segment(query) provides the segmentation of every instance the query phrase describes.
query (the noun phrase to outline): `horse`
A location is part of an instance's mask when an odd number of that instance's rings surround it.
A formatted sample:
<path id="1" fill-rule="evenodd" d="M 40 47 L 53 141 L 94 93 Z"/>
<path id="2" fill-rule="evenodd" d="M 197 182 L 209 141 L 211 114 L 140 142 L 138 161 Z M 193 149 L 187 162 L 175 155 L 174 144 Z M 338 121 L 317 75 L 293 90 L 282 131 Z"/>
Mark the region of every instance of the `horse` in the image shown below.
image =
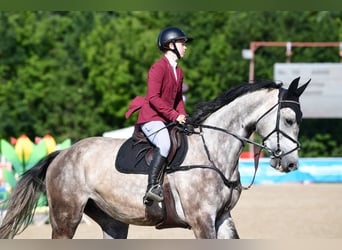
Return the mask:
<path id="1" fill-rule="evenodd" d="M 282 172 L 288 172 L 296 170 L 298 166 L 298 150 L 300 146 L 298 139 L 299 129 L 302 116 L 299 98 L 311 80 L 299 87 L 300 76 L 292 81 L 287 90 L 280 81 L 264 80 L 252 84 L 247 82 L 233 87 L 209 101 L 199 103 L 189 120 L 193 127 L 193 131 L 188 137 L 188 150 L 183 162 L 179 168 L 164 174 L 168 181 L 172 198 L 174 202 L 174 215 L 193 232 L 196 239 L 235 239 L 240 237 L 230 212 L 237 203 L 243 189 L 238 168 L 240 154 L 247 142 L 255 145 L 269 154 L 270 166 Z M 103 238 L 127 239 L 129 224 L 148 226 L 156 226 L 163 217 L 163 205 L 155 201 L 150 207 L 143 204 L 143 198 L 147 183 L 147 176 L 142 174 L 125 174 L 115 170 L 114 163 L 118 151 L 125 140 L 105 137 L 88 137 L 77 142 L 67 149 L 51 153 L 29 170 L 25 172 L 4 204 L 6 211 L 0 229 L 0 238 L 11 238 L 25 230 L 32 220 L 36 205 L 40 195 L 46 192 L 49 209 L 49 215 L 53 239 L 72 238 L 85 213 L 102 228 Z M 249 139 L 254 132 L 260 136 L 261 143 Z"/>

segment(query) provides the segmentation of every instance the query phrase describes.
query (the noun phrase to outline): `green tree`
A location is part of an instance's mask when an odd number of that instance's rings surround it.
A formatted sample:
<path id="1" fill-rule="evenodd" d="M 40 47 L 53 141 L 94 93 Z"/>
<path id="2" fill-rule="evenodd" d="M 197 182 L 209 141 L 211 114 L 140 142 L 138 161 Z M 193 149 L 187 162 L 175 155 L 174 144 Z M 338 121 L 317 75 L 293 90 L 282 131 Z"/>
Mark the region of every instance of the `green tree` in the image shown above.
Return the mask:
<path id="1" fill-rule="evenodd" d="M 185 83 L 191 87 L 187 95 L 187 109 L 191 115 L 196 103 L 214 98 L 221 92 L 237 84 L 248 81 L 249 63 L 241 57 L 241 50 L 249 47 L 250 41 L 340 41 L 342 37 L 342 13 L 338 11 L 254 11 L 244 12 L 230 11 L 214 12 L 202 11 L 192 12 L 136 11 L 86 12 L 74 11 L 63 12 L 43 11 L 26 11 L 24 12 L 0 12 L 0 138 L 6 138 L 26 134 L 31 138 L 50 133 L 60 142 L 69 137 L 74 141 L 90 136 L 101 135 L 105 131 L 132 125 L 136 119 L 125 120 L 124 114 L 131 99 L 137 95 L 145 95 L 147 71 L 151 64 L 161 56 L 156 45 L 157 36 L 161 28 L 172 25 L 180 26 L 189 36 L 194 37 L 194 42 L 189 44 L 186 58 L 178 62 L 185 72 Z M 273 63 L 286 61 L 285 48 L 258 48 L 255 57 L 255 78 L 273 79 Z M 300 135 L 303 140 L 307 140 L 316 134 L 329 134 L 326 140 L 330 142 L 336 141 L 336 150 L 331 155 L 339 155 L 342 139 L 333 124 L 338 124 L 338 132 L 341 128 L 340 119 L 336 122 L 304 120 Z M 338 48 L 293 48 L 292 62 L 339 62 Z M 307 144 L 303 143 L 303 153 L 310 154 L 305 148 Z M 324 125 L 325 133 L 320 124 Z"/>

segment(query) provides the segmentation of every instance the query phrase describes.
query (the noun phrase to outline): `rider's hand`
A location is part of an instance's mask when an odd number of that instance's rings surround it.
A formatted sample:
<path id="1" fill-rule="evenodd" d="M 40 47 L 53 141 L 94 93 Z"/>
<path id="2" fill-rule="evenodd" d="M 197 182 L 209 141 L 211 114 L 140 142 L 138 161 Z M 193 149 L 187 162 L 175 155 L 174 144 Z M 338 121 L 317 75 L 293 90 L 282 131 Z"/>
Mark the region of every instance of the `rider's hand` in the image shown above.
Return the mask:
<path id="1" fill-rule="evenodd" d="M 176 118 L 176 121 L 180 124 L 184 124 L 186 121 L 186 116 L 182 114 L 180 115 Z"/>

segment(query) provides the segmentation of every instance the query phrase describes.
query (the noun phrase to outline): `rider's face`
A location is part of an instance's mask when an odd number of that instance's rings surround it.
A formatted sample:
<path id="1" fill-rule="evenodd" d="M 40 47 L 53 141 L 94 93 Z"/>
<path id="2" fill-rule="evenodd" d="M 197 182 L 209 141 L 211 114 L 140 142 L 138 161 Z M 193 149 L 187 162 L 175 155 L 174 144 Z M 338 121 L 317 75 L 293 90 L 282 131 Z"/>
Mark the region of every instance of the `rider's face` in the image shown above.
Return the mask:
<path id="1" fill-rule="evenodd" d="M 180 41 L 176 41 L 175 44 L 181 58 L 184 56 L 186 49 L 187 49 L 185 40 L 178 40 Z M 169 45 L 171 49 L 174 49 L 174 45 L 173 43 L 169 43 L 171 44 Z"/>
<path id="2" fill-rule="evenodd" d="M 179 40 L 181 41 L 178 41 L 175 43 L 179 53 L 181 57 L 183 57 L 187 48 L 186 46 L 186 42 L 183 40 Z"/>

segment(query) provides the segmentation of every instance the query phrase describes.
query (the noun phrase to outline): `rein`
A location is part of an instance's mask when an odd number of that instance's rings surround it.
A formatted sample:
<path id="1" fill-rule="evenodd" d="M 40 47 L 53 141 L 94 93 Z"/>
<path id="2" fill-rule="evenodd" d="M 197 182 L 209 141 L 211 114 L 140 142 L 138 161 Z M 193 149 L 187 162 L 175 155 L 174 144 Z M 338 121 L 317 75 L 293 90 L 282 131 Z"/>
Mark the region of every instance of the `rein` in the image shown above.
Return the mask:
<path id="1" fill-rule="evenodd" d="M 291 103 L 298 104 L 300 103 L 295 101 L 289 100 L 282 100 L 283 94 L 279 95 L 279 101 L 274 105 L 259 118 L 256 122 L 256 124 L 263 118 L 268 114 L 275 108 L 278 107 L 277 112 L 277 116 L 275 129 L 269 133 L 266 137 L 263 138 L 262 144 L 256 142 L 249 139 L 245 137 L 240 136 L 225 129 L 219 127 L 208 125 L 199 125 L 200 132 L 190 131 L 192 132 L 186 131 L 189 134 L 196 134 L 201 136 L 204 148 L 207 156 L 210 163 L 209 165 L 197 165 L 181 166 L 176 169 L 183 170 L 188 170 L 194 168 L 202 168 L 211 169 L 215 171 L 219 174 L 223 181 L 225 185 L 229 188 L 241 188 L 240 181 L 231 181 L 227 179 L 224 175 L 217 167 L 214 162 L 211 158 L 210 153 L 205 141 L 203 129 L 204 128 L 215 130 L 232 136 L 239 140 L 244 145 L 248 143 L 254 146 L 254 152 L 258 152 L 254 154 L 254 165 L 255 171 L 251 183 L 247 187 L 241 187 L 245 190 L 250 188 L 253 184 L 255 180 L 256 174 L 258 168 L 261 151 L 266 150 L 271 154 L 271 157 L 280 159 L 284 156 L 300 148 L 300 143 L 288 135 L 279 128 L 280 118 L 280 107 L 282 103 Z M 284 136 L 296 144 L 296 147 L 289 151 L 284 153 L 280 148 L 280 134 Z M 277 133 L 277 149 L 273 150 L 265 145 L 265 142 L 273 133 Z"/>
<path id="2" fill-rule="evenodd" d="M 255 179 L 258 166 L 259 162 L 259 157 L 262 150 L 265 146 L 253 141 L 230 132 L 228 130 L 221 128 L 213 126 L 207 125 L 200 125 L 199 128 L 200 128 L 200 132 L 193 132 L 193 134 L 196 134 L 201 136 L 201 137 L 206 154 L 210 163 L 209 165 L 195 165 L 183 166 L 177 167 L 177 169 L 184 170 L 188 170 L 194 168 L 202 168 L 211 169 L 217 172 L 220 176 L 225 185 L 229 188 L 240 189 L 249 189 L 253 184 Z M 236 138 L 242 142 L 244 145 L 245 143 L 246 142 L 252 144 L 256 147 L 256 146 L 260 148 L 258 152 L 254 156 L 254 163 L 255 169 L 253 177 L 251 183 L 246 187 L 242 187 L 240 183 L 240 181 L 231 181 L 227 179 L 224 175 L 219 169 L 211 158 L 209 150 L 205 141 L 204 134 L 202 128 L 206 128 L 223 132 L 232 136 Z"/>

